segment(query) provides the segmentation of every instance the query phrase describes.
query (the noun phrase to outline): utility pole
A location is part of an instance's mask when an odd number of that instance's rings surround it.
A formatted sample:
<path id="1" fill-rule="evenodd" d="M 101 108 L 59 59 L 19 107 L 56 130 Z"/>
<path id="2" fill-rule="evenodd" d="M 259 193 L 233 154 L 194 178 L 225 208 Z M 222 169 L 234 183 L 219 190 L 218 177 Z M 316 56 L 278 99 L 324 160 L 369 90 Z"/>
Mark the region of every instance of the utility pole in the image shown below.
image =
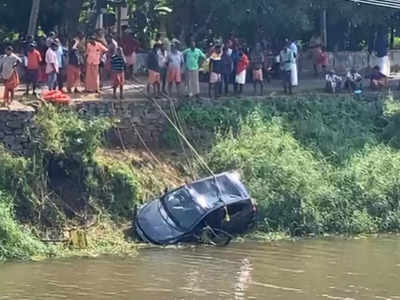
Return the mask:
<path id="1" fill-rule="evenodd" d="M 321 16 L 321 28 L 322 42 L 325 48 L 327 47 L 328 38 L 327 35 L 327 11 L 325 7 L 322 9 Z"/>
<path id="2" fill-rule="evenodd" d="M 36 34 L 38 17 L 39 17 L 40 5 L 40 0 L 32 0 L 32 5 L 30 17 L 28 30 L 27 34 L 30 35 L 34 36 Z"/>

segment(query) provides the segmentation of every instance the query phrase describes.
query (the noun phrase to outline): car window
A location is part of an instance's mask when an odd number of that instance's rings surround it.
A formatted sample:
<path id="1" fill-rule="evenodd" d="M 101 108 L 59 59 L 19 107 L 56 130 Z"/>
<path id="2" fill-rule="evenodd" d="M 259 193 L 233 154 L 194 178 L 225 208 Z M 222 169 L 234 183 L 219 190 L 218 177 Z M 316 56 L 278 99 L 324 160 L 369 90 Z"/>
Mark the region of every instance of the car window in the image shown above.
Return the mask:
<path id="1" fill-rule="evenodd" d="M 177 222 L 179 226 L 185 229 L 190 229 L 201 217 L 204 212 L 202 208 L 194 202 L 190 194 L 185 187 L 183 188 L 172 192 L 164 197 L 164 202 L 166 209 L 172 216 L 175 222 Z"/>

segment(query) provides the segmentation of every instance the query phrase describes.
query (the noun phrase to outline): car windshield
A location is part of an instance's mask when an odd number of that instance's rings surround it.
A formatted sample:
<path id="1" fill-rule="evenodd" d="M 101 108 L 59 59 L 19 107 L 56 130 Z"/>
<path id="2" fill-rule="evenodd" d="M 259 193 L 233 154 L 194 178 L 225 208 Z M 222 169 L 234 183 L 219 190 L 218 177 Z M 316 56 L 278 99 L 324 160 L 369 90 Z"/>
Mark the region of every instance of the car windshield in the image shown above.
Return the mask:
<path id="1" fill-rule="evenodd" d="M 192 228 L 201 217 L 203 215 L 204 211 L 193 199 L 189 192 L 186 188 L 182 188 L 168 194 L 163 198 L 163 202 L 165 207 L 167 211 L 172 217 L 174 221 L 178 223 L 177 225 L 184 229 L 188 230 Z"/>

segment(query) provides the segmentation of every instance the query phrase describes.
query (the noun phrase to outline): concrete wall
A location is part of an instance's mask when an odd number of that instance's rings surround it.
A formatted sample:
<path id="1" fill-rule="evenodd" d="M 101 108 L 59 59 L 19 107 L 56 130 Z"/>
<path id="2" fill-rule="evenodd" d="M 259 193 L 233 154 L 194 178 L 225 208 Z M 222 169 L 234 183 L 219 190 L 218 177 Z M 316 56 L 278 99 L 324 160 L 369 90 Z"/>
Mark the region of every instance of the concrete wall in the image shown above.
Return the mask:
<path id="1" fill-rule="evenodd" d="M 109 141 L 114 145 L 121 145 L 121 139 L 125 147 L 143 147 L 143 141 L 148 145 L 155 146 L 159 146 L 161 141 L 161 136 L 166 126 L 167 121 L 158 108 L 153 105 L 150 101 L 144 99 L 135 101 L 129 100 L 119 101 L 103 100 L 78 103 L 74 104 L 74 109 L 84 116 L 92 118 L 95 117 L 108 117 L 114 119 L 116 129 L 112 129 L 107 135 Z M 162 100 L 157 100 L 164 109 L 169 109 L 169 103 Z"/>
<path id="2" fill-rule="evenodd" d="M 109 101 L 105 100 L 80 102 L 72 105 L 71 109 L 88 118 L 105 117 L 111 118 L 114 122 L 115 128 L 111 129 L 106 135 L 109 143 L 113 146 L 122 146 L 122 142 L 125 147 L 138 147 L 143 148 L 145 144 L 150 147 L 159 147 L 161 143 L 161 138 L 162 134 L 166 128 L 167 121 L 158 108 L 154 106 L 152 102 L 144 99 L 136 101 Z M 31 134 L 34 136 L 37 132 L 34 123 L 35 110 L 29 107 L 24 106 L 17 110 L 0 109 L 0 144 L 10 151 L 17 154 L 29 155 L 32 151 L 33 140 Z M 170 106 L 168 101 L 158 100 L 163 109 L 168 110 Z"/>

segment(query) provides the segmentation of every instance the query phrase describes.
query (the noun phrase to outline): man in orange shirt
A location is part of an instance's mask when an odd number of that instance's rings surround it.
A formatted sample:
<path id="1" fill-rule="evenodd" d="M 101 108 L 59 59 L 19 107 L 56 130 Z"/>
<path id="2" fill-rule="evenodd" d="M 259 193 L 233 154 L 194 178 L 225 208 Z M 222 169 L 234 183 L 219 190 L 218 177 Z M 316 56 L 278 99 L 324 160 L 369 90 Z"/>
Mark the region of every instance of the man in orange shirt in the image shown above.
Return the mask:
<path id="1" fill-rule="evenodd" d="M 40 64 L 42 61 L 41 55 L 39 51 L 35 49 L 35 44 L 32 43 L 28 45 L 27 57 L 26 76 L 27 83 L 26 86 L 26 95 L 29 95 L 29 91 L 30 85 L 32 85 L 33 93 L 34 96 L 36 96 L 36 90 L 38 79 Z"/>
<path id="2" fill-rule="evenodd" d="M 91 92 L 100 93 L 100 86 L 99 67 L 101 58 L 104 53 L 108 51 L 106 47 L 100 43 L 95 41 L 94 37 L 89 38 L 86 53 L 86 78 L 85 82 L 86 86 L 86 91 Z"/>

